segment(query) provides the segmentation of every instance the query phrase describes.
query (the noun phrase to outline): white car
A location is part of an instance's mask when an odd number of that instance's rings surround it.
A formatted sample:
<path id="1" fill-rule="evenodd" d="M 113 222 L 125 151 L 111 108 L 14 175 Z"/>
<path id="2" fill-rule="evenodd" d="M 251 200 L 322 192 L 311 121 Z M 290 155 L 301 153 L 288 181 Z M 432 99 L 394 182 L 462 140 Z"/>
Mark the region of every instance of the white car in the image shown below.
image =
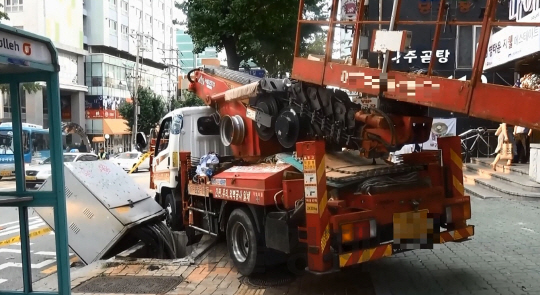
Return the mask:
<path id="1" fill-rule="evenodd" d="M 118 155 L 119 156 L 110 160 L 114 162 L 114 163 L 118 165 L 122 168 L 127 171 L 129 171 L 140 161 L 143 156 L 143 153 L 135 151 L 133 152 L 125 152 Z M 140 168 L 141 169 L 149 170 L 150 168 L 149 161 L 149 157 L 147 157 L 136 169 L 134 172 L 138 172 Z"/>
<path id="2" fill-rule="evenodd" d="M 31 165 L 27 167 L 25 172 L 26 184 L 26 188 L 33 188 L 37 185 L 43 184 L 45 180 L 51 176 L 51 160 L 52 159 L 48 158 L 39 164 L 35 165 Z M 92 153 L 64 153 L 63 158 L 63 162 L 95 161 L 98 161 L 98 156 Z"/>

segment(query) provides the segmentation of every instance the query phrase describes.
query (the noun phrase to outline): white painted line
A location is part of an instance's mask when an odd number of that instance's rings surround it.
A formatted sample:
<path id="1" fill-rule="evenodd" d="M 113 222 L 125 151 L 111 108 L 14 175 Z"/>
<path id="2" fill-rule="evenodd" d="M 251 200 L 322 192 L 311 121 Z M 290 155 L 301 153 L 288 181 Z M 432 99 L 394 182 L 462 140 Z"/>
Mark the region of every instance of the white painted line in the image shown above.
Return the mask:
<path id="1" fill-rule="evenodd" d="M 17 245 L 19 246 L 22 244 L 19 242 L 11 244 L 13 245 Z M 30 246 L 34 244 L 35 243 L 29 243 Z"/>
<path id="2" fill-rule="evenodd" d="M 52 231 L 48 234 L 50 235 L 54 235 L 56 234 Z"/>
<path id="3" fill-rule="evenodd" d="M 0 235 L 5 232 L 12 230 L 18 230 L 20 227 L 20 225 L 16 225 L 4 229 L 0 231 Z M 34 220 L 29 222 L 29 226 L 31 226 L 38 223 L 44 223 L 44 221 L 42 220 Z"/>
<path id="4" fill-rule="evenodd" d="M 33 254 L 40 255 L 45 255 L 56 256 L 56 252 L 50 251 L 40 251 Z M 70 256 L 74 255 L 73 253 L 69 253 Z"/>
<path id="5" fill-rule="evenodd" d="M 0 236 L 2 236 L 17 233 L 18 235 L 19 231 L 19 228 L 8 231 L 4 231 L 0 232 Z M 31 230 L 39 228 L 46 225 L 44 222 L 40 222 L 29 226 L 29 230 Z"/>
<path id="6" fill-rule="evenodd" d="M 531 229 L 527 228 L 523 228 L 525 227 L 521 228 L 523 230 L 535 233 L 535 231 Z"/>
<path id="7" fill-rule="evenodd" d="M 1 284 L 8 281 L 9 280 L 4 279 L 0 279 L 0 284 Z"/>
<path id="8" fill-rule="evenodd" d="M 8 225 L 17 224 L 19 223 L 18 219 L 17 221 L 7 222 L 9 223 L 0 224 L 0 227 L 3 227 Z M 42 219 L 38 216 L 34 216 L 36 217 L 31 217 L 27 219 L 30 221 L 32 221 L 36 219 Z"/>
<path id="9" fill-rule="evenodd" d="M 56 262 L 56 259 L 50 259 L 41 262 L 37 264 L 31 264 L 31 268 L 34 269 L 40 269 L 51 264 Z M 11 267 L 15 267 L 22 268 L 22 263 L 18 263 L 10 262 L 8 263 L 0 264 L 0 270 L 7 269 L 5 268 Z"/>

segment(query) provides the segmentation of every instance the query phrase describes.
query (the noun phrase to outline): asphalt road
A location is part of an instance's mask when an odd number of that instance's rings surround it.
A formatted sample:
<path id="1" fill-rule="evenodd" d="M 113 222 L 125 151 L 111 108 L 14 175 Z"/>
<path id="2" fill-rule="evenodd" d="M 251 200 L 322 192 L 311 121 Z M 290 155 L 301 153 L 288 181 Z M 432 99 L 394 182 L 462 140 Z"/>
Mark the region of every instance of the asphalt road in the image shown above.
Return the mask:
<path id="1" fill-rule="evenodd" d="M 0 291 L 5 290 L 17 290 L 23 287 L 22 285 L 21 250 L 20 243 L 10 240 L 19 236 L 19 225 L 17 208 L 0 208 Z M 30 246 L 33 282 L 47 276 L 56 274 L 56 255 L 54 234 L 52 231 L 48 231 L 49 227 L 33 210 L 29 210 L 29 226 L 30 232 L 36 232 L 38 236 L 32 237 Z M 146 189 L 153 196 L 152 190 L 149 189 L 149 173 L 145 171 L 131 175 L 137 184 Z M 0 191 L 14 189 L 15 185 L 14 179 L 2 179 L 0 182 Z M 75 255 L 71 253 L 71 262 L 74 262 L 74 267 L 82 267 Z"/>

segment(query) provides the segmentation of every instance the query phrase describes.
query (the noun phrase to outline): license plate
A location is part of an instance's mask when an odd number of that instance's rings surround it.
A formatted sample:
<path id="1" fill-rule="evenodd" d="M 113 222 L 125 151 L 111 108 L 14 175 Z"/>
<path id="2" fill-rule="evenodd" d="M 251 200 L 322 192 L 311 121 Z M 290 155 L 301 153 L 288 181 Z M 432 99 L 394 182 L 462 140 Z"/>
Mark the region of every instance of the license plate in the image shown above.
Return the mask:
<path id="1" fill-rule="evenodd" d="M 11 171 L 0 171 L 0 176 L 4 177 L 5 176 L 9 176 L 13 175 L 11 173 Z"/>
<path id="2" fill-rule="evenodd" d="M 440 229 L 432 215 L 426 210 L 418 210 L 420 211 L 413 212 L 395 213 L 393 216 L 393 229 L 394 237 L 393 242 L 394 249 L 408 250 L 419 249 L 433 249 L 433 244 L 438 242 Z"/>
<path id="3" fill-rule="evenodd" d="M 37 177 L 35 176 L 26 176 L 26 180 L 37 180 Z"/>

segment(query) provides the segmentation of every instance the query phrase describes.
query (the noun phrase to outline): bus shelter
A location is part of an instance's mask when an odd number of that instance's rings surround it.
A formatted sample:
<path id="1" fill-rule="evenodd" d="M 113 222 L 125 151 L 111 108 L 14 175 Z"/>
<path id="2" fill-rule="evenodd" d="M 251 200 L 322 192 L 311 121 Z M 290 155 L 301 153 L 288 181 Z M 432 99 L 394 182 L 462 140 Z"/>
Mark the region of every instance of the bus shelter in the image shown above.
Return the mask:
<path id="1" fill-rule="evenodd" d="M 22 286 L 12 291 L 0 291 L 0 294 L 70 294 L 70 269 L 64 177 L 61 114 L 59 87 L 59 67 L 57 51 L 52 42 L 47 38 L 0 24 L 0 83 L 6 100 L 10 101 L 11 110 L 12 132 L 0 134 L 0 152 L 13 155 L 15 177 L 11 188 L 0 190 L 0 212 L 18 212 L 19 224 L 19 236 L 11 239 L 20 242 L 21 262 L 18 266 L 22 273 Z M 26 165 L 23 158 L 25 146 L 32 144 L 22 127 L 22 97 L 25 85 L 36 83 L 32 85 L 42 85 L 41 90 L 46 98 L 43 108 L 48 115 L 51 165 L 52 187 L 51 191 L 33 191 L 26 188 Z M 34 236 L 29 227 L 29 213 L 34 214 L 32 208 L 36 207 L 48 207 L 53 209 L 55 227 L 54 241 L 55 245 L 58 288 L 56 293 L 40 292 L 34 289 L 32 278 L 32 269 L 30 236 Z"/>

